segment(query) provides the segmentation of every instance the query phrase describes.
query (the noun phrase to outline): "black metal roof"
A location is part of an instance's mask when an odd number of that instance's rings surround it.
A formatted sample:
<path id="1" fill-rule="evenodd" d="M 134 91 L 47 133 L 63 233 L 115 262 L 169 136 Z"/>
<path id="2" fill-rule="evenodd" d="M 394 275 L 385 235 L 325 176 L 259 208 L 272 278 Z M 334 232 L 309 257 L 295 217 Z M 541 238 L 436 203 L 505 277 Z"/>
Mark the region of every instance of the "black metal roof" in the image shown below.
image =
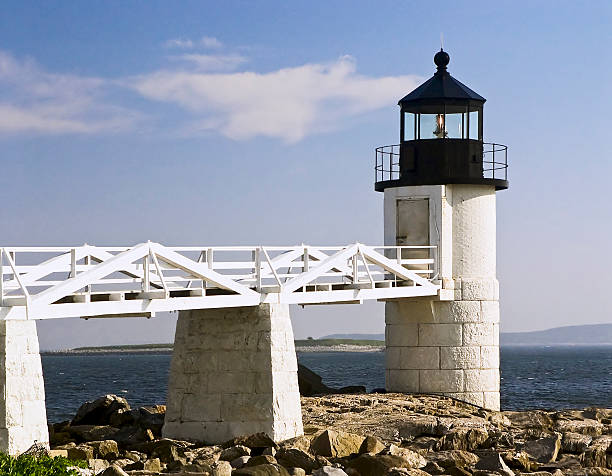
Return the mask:
<path id="1" fill-rule="evenodd" d="M 407 106 L 425 104 L 437 102 L 451 102 L 455 103 L 459 101 L 484 103 L 486 99 L 450 75 L 446 70 L 446 66 L 450 60 L 449 55 L 441 49 L 434 57 L 434 61 L 437 66 L 437 70 L 435 75 L 404 97 L 397 103 L 401 106 Z"/>

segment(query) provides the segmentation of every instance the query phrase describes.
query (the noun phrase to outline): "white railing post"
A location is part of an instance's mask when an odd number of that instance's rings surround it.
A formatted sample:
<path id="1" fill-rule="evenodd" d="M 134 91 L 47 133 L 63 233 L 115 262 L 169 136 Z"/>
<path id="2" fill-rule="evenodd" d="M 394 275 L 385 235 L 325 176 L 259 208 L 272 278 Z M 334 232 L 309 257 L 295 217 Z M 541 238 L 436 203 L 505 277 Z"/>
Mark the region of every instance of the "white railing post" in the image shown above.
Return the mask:
<path id="1" fill-rule="evenodd" d="M 71 248 L 70 253 L 71 256 L 70 273 L 69 277 L 72 278 L 76 277 L 76 250 L 75 248 Z"/>
<path id="2" fill-rule="evenodd" d="M 146 255 L 143 259 L 143 271 L 142 288 L 143 292 L 148 292 L 150 289 L 150 285 L 149 264 L 149 255 Z"/>
<path id="3" fill-rule="evenodd" d="M 261 290 L 262 282 L 261 256 L 261 247 L 257 247 L 254 252 L 255 256 L 254 255 L 255 273 L 255 280 L 256 278 L 255 287 L 258 292 L 262 291 Z"/>
<path id="4" fill-rule="evenodd" d="M 353 280 L 353 284 L 357 284 L 359 282 L 358 269 L 358 265 L 357 254 L 351 257 L 352 261 L 352 268 Z"/>
<path id="5" fill-rule="evenodd" d="M 0 248 L 0 307 L 4 306 L 3 305 L 4 287 L 4 279 L 3 260 L 4 248 Z"/>

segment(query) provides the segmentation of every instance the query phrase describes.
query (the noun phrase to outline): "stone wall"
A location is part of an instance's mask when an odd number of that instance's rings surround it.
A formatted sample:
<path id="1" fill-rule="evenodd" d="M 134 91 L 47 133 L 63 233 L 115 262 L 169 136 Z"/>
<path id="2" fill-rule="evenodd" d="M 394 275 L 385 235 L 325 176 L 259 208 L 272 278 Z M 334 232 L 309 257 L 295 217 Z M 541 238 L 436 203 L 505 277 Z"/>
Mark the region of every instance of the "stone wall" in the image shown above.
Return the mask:
<path id="1" fill-rule="evenodd" d="M 44 385 L 37 333 L 35 321 L 12 320 L 0 321 L 0 368 L 2 372 L 1 389 L 4 398 L 1 402 L 0 413 L 0 451 L 17 454 L 27 450 L 35 442 L 47 445 L 49 440 L 46 415 Z"/>
<path id="2" fill-rule="evenodd" d="M 222 442 L 239 435 L 264 432 L 278 441 L 303 434 L 294 341 L 288 305 L 266 304 L 261 306 L 187 311 L 181 311 L 177 324 L 170 374 L 166 416 L 163 435 L 170 438 L 193 439 L 215 443 Z"/>
<path id="3" fill-rule="evenodd" d="M 499 410 L 499 286 L 496 277 L 495 191 L 493 187 L 477 185 L 451 185 L 424 187 L 400 187 L 385 195 L 385 241 L 389 246 L 399 223 L 404 217 L 394 214 L 395 200 L 426 197 L 430 202 L 429 230 L 432 244 L 438 245 L 440 263 L 439 276 L 443 289 L 440 299 L 405 299 L 386 303 L 386 390 L 398 392 L 439 393 L 494 410 Z"/>

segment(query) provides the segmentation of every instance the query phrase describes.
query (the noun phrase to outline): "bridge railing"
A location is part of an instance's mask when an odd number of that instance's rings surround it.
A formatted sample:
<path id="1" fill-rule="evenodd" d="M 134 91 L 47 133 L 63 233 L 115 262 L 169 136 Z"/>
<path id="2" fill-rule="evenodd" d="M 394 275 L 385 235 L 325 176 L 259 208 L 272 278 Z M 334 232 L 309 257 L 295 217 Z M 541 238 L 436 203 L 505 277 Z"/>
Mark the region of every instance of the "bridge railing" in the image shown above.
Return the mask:
<path id="1" fill-rule="evenodd" d="M 367 246 L 359 244 L 344 246 L 299 246 L 167 247 L 154 243 L 145 243 L 132 247 L 99 247 L 87 245 L 79 247 L 0 247 L 0 307 L 28 306 L 33 303 L 54 304 L 177 298 L 256 292 L 264 294 L 287 292 L 331 291 L 335 289 L 393 287 L 429 283 L 437 277 L 437 250 L 435 246 Z M 403 274 L 400 269 L 408 270 L 413 274 Z M 410 258 L 416 250 L 419 258 Z"/>

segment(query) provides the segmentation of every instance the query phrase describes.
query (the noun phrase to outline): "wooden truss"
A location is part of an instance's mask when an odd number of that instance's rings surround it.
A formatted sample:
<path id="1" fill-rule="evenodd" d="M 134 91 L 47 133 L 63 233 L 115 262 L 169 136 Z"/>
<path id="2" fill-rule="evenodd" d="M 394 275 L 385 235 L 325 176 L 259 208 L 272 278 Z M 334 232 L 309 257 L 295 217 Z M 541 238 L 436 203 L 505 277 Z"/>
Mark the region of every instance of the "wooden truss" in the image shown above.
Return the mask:
<path id="1" fill-rule="evenodd" d="M 358 303 L 368 299 L 382 300 L 437 295 L 440 287 L 437 281 L 435 246 L 372 247 L 357 243 L 341 247 L 316 247 L 304 245 L 292 247 L 167 247 L 157 243 L 148 242 L 127 248 L 104 248 L 86 245 L 72 248 L 0 248 L 0 319 L 43 319 L 77 317 L 109 317 L 152 316 L 157 312 L 193 309 L 250 306 L 266 303 L 309 304 Z"/>

